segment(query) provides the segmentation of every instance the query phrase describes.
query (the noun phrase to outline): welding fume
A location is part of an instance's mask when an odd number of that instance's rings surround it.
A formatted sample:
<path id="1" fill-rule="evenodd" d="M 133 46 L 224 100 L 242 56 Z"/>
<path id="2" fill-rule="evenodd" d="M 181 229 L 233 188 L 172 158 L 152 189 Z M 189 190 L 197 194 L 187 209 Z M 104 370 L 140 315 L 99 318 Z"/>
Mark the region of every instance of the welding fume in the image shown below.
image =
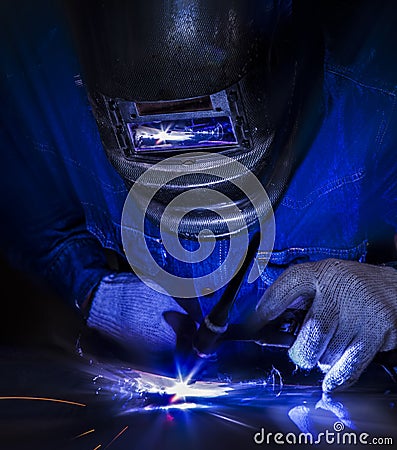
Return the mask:
<path id="1" fill-rule="evenodd" d="M 393 155 L 396 142 L 395 84 L 380 79 L 367 55 L 377 55 L 381 32 L 374 18 L 373 33 L 356 32 L 364 39 L 361 46 L 338 46 L 328 37 L 320 6 L 311 1 L 255 0 L 84 1 L 67 0 L 60 5 L 65 36 L 43 15 L 44 26 L 32 31 L 38 44 L 33 52 L 34 39 L 19 46 L 20 56 L 4 55 L 10 75 L 6 80 L 10 113 L 4 119 L 6 132 L 0 138 L 12 150 L 3 186 L 11 185 L 16 168 L 23 173 L 18 191 L 10 199 L 20 205 L 14 219 L 18 243 L 4 252 L 13 265 L 33 267 L 83 319 L 88 328 L 130 350 L 157 370 L 174 355 L 205 364 L 226 351 L 238 358 L 249 342 L 261 347 L 282 347 L 289 360 L 303 370 L 320 369 L 324 393 L 351 387 L 374 360 L 381 360 L 392 373 L 397 365 L 397 268 L 394 238 L 397 224 L 397 161 Z M 41 99 L 39 112 L 24 77 L 29 77 Z M 60 40 L 69 49 L 64 56 L 51 51 L 52 44 Z M 2 31 L 18 43 L 18 28 L 11 23 Z M 63 64 L 79 75 L 68 78 Z M 387 4 L 373 8 L 380 14 L 387 10 Z M 388 61 L 391 73 L 396 73 L 392 62 Z"/>

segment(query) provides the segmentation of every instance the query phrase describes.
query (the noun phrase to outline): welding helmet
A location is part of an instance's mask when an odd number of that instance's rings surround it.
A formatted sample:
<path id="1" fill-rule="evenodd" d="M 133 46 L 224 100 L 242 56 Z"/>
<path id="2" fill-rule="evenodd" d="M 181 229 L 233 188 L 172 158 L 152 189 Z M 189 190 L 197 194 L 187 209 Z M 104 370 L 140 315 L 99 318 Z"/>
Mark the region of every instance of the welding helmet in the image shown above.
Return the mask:
<path id="1" fill-rule="evenodd" d="M 221 154 L 241 163 L 262 182 L 273 204 L 277 202 L 291 174 L 291 163 L 298 159 L 290 144 L 294 141 L 302 102 L 298 90 L 300 68 L 296 56 L 296 46 L 291 34 L 294 14 L 289 0 L 163 0 L 103 0 L 67 1 L 67 5 L 82 64 L 85 82 L 104 148 L 110 161 L 129 187 L 150 167 L 168 157 L 191 152 L 197 166 L 207 167 L 217 160 L 210 155 Z M 255 220 L 250 203 L 228 178 L 227 166 L 222 178 L 198 171 L 190 175 L 184 175 L 164 185 L 146 213 L 153 222 L 158 222 L 162 209 L 175 196 L 187 190 L 205 186 L 226 194 L 244 213 L 248 225 Z M 184 236 L 195 236 L 198 229 L 210 229 L 219 237 L 226 232 L 223 224 L 213 215 L 199 212 L 185 216 L 178 226 L 178 233 Z"/>

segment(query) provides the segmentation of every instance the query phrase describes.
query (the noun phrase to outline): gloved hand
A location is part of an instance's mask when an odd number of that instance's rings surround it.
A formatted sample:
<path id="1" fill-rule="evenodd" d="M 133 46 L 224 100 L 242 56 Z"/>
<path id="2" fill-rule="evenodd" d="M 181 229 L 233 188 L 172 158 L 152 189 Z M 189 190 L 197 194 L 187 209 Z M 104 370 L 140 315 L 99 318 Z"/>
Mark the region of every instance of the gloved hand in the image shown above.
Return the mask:
<path id="1" fill-rule="evenodd" d="M 94 293 L 87 321 L 87 325 L 97 330 L 133 350 L 143 353 L 148 352 L 153 355 L 158 355 L 175 350 L 176 342 L 176 335 L 173 329 L 164 319 L 163 312 L 173 311 L 177 314 L 186 316 L 185 312 L 172 297 L 157 292 L 147 286 L 132 273 L 115 273 L 104 277 L 100 282 Z"/>
<path id="2" fill-rule="evenodd" d="M 293 306 L 307 299 L 310 306 L 304 322 L 295 342 L 288 352 L 293 362 L 304 369 L 312 369 L 317 363 L 325 375 L 322 385 L 323 391 L 327 392 L 346 387 L 354 383 L 379 351 L 387 351 L 397 348 L 397 270 L 390 267 L 376 266 L 350 261 L 328 259 L 317 262 L 300 264 L 290 267 L 269 287 L 256 307 L 257 316 L 263 325 L 268 321 L 274 319 L 288 307 Z"/>

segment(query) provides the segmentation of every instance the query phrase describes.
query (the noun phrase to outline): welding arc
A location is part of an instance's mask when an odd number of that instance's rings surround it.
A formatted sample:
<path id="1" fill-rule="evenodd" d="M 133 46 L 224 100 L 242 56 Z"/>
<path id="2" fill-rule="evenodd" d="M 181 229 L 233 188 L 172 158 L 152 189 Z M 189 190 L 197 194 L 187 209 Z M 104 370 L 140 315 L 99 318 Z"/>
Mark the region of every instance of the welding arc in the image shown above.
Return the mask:
<path id="1" fill-rule="evenodd" d="M 260 242 L 260 232 L 256 232 L 249 243 L 246 255 L 239 269 L 227 286 L 219 301 L 205 318 L 193 338 L 193 347 L 197 354 L 202 358 L 208 358 L 214 355 L 214 352 L 221 335 L 226 332 L 228 325 L 229 315 L 237 297 L 245 275 L 251 263 L 254 259 L 258 250 Z"/>

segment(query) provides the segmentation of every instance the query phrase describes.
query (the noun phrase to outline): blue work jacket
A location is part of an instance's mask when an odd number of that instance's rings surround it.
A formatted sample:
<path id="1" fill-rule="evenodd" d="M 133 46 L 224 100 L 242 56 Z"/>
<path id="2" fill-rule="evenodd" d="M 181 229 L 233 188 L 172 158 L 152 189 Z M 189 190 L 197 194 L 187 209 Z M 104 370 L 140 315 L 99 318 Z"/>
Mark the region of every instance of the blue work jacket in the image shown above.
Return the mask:
<path id="1" fill-rule="evenodd" d="M 47 281 L 72 305 L 80 305 L 100 279 L 110 271 L 103 249 L 111 249 L 122 257 L 121 216 L 127 190 L 122 180 L 106 157 L 88 100 L 78 61 L 64 16 L 53 4 L 38 14 L 34 2 L 22 2 L 20 7 L 8 10 L 0 30 L 1 52 L 0 90 L 1 104 L 1 205 L 2 211 L 1 248 L 7 261 L 14 266 L 38 275 Z M 397 140 L 396 83 L 382 71 L 393 70 L 392 61 L 379 60 L 376 48 L 365 42 L 360 50 L 346 63 L 327 50 L 324 65 L 323 99 L 324 117 L 305 159 L 296 171 L 275 213 L 276 229 L 274 248 L 269 263 L 256 283 L 243 286 L 231 318 L 236 321 L 255 305 L 266 287 L 289 265 L 331 257 L 345 259 L 365 261 L 368 243 L 369 230 L 395 229 L 397 222 Z M 160 265 L 177 274 L 185 270 L 169 260 L 158 235 L 149 232 L 145 239 Z M 228 245 L 219 241 L 208 264 L 189 267 L 196 278 L 223 256 Z M 201 291 L 197 293 L 205 315 L 223 292 L 219 292 L 204 298 Z M 136 259 L 140 257 L 144 236 L 136 231 Z"/>

